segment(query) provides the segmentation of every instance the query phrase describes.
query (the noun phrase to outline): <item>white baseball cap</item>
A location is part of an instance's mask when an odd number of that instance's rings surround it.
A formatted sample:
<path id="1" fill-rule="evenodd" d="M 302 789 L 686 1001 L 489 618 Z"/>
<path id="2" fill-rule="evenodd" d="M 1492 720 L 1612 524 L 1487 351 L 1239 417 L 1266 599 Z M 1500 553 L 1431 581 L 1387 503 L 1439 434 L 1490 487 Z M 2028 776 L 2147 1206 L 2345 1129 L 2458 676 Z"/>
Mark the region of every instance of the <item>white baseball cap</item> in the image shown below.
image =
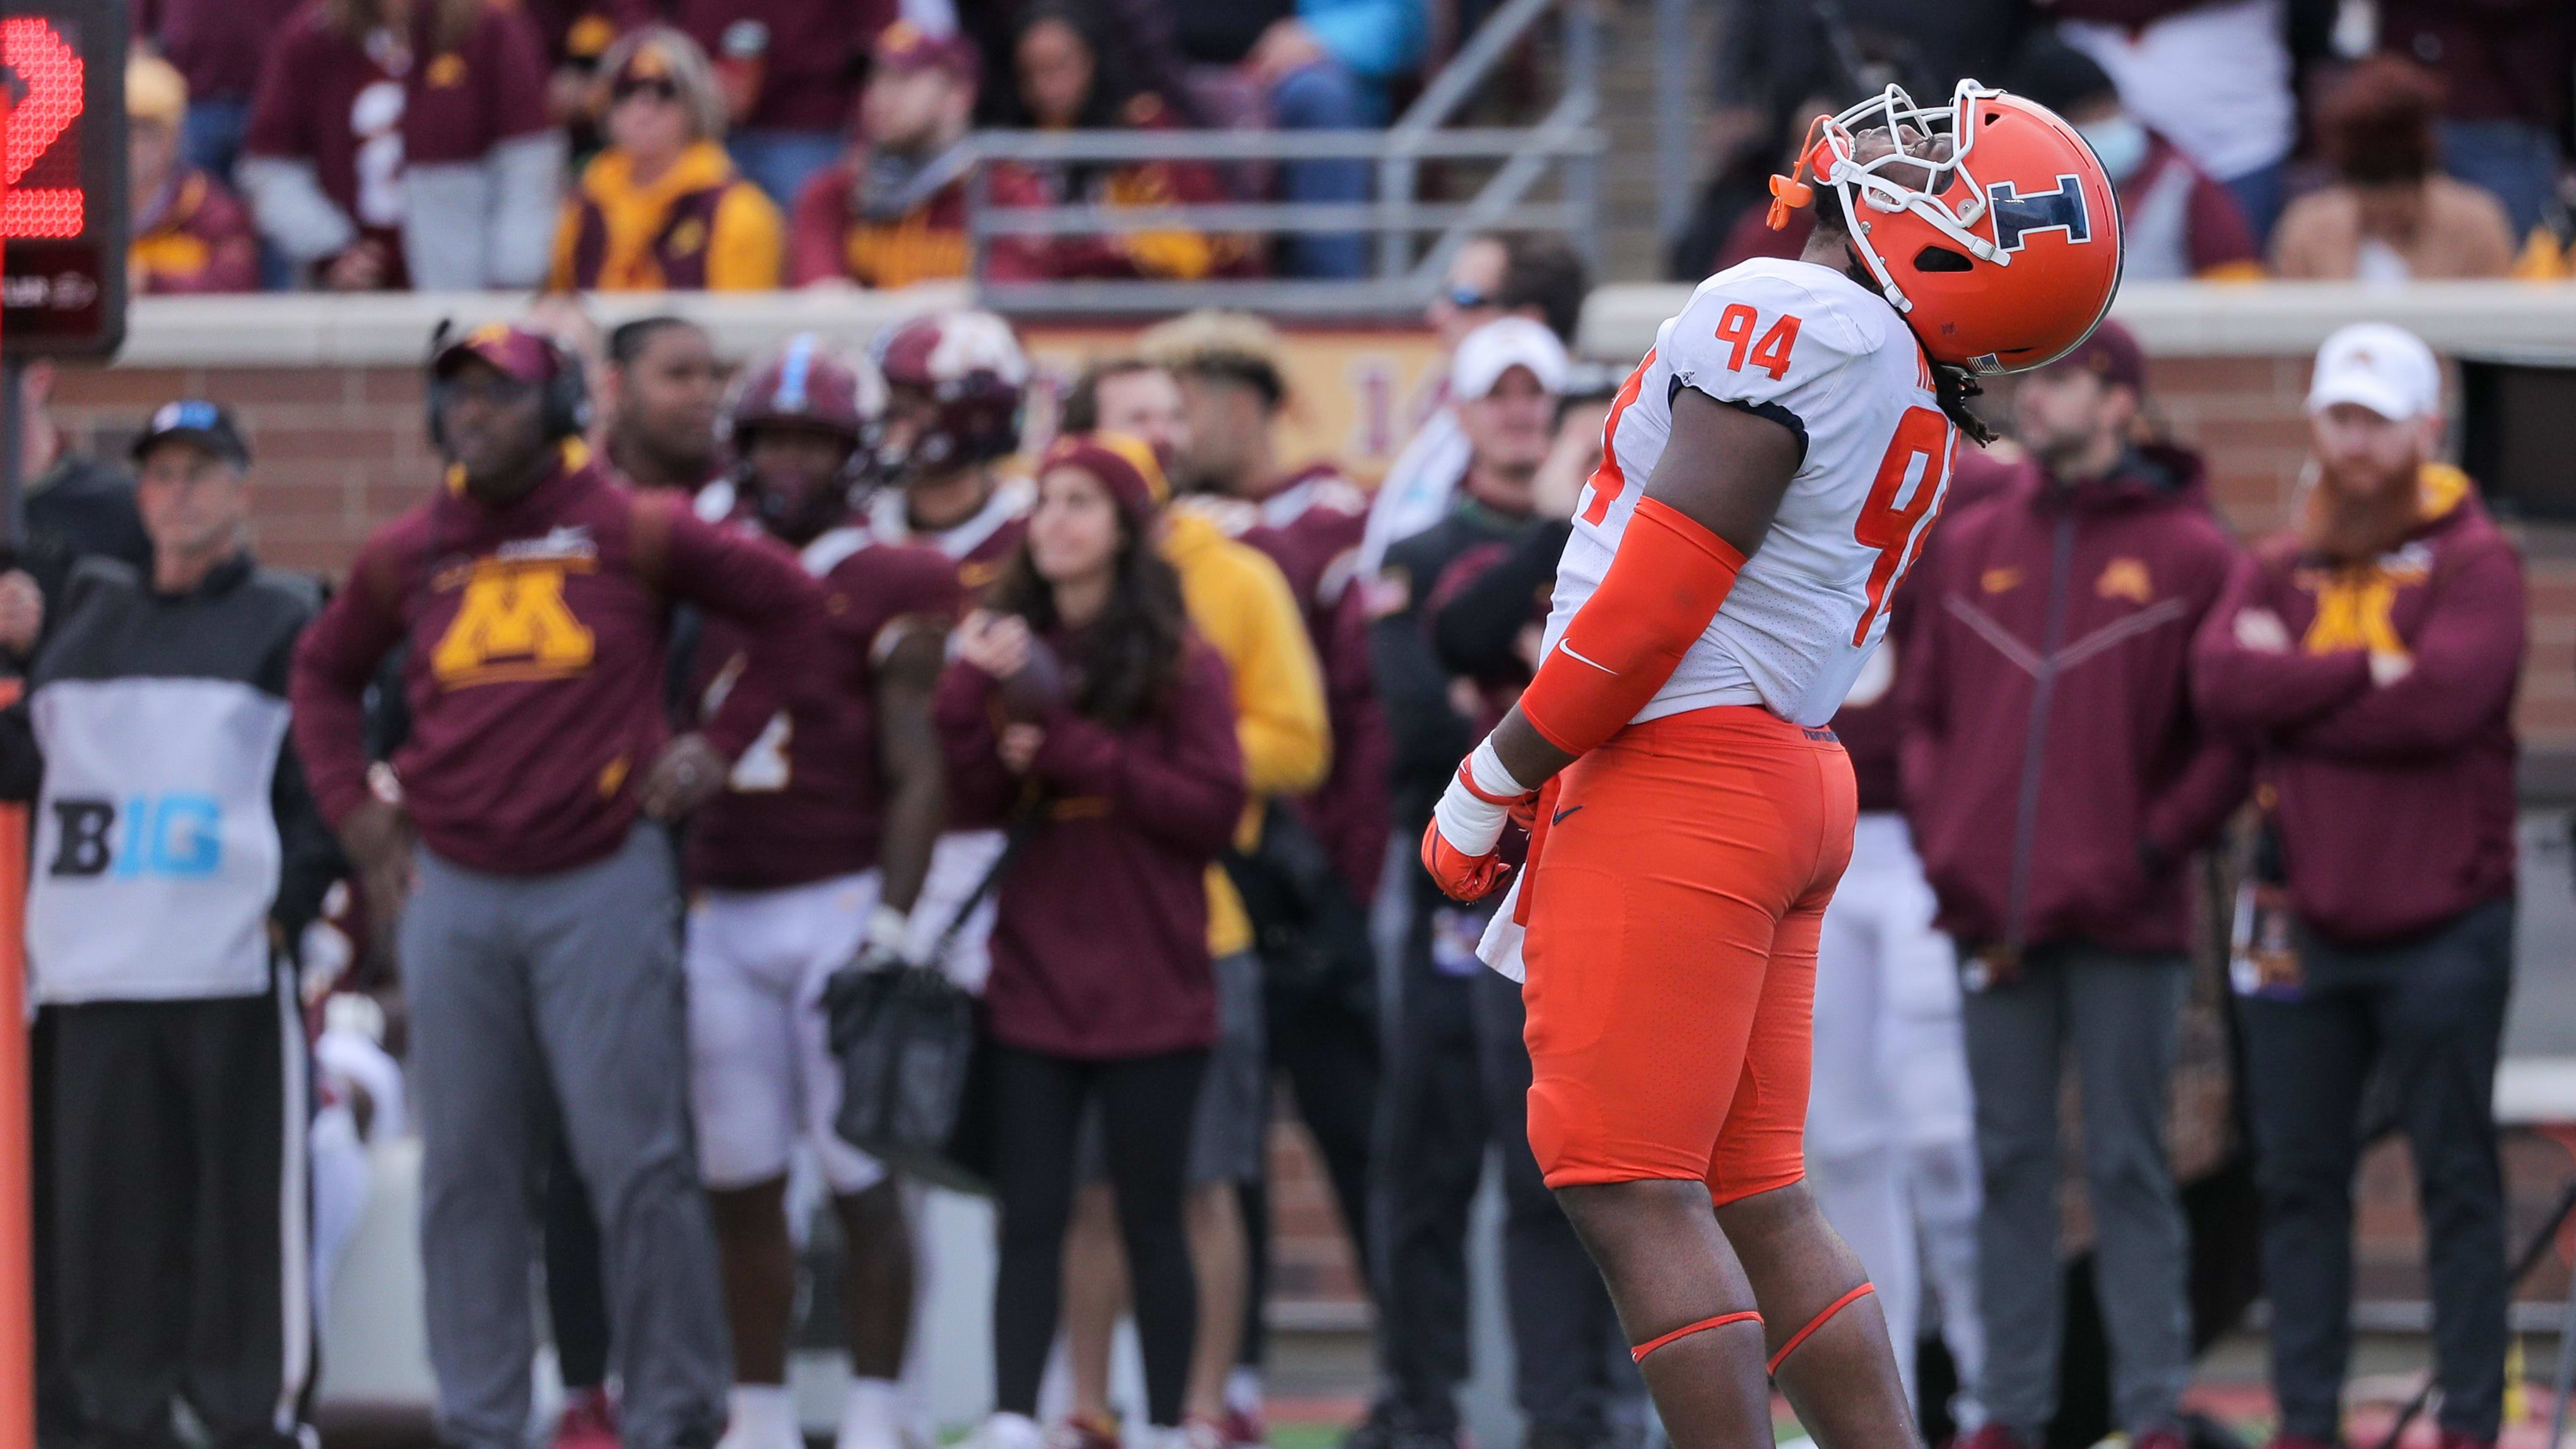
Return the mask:
<path id="1" fill-rule="evenodd" d="M 1455 399 L 1472 400 L 1484 398 L 1511 367 L 1527 367 L 1547 394 L 1563 393 L 1570 364 L 1562 343 L 1545 325 L 1524 316 L 1507 316 L 1482 325 L 1462 339 L 1453 355 L 1450 376 L 1450 392 Z"/>
<path id="2" fill-rule="evenodd" d="M 2442 380 L 2440 365 L 2429 347 L 2412 333 L 2388 323 L 2351 324 L 2330 335 L 2318 352 L 2305 408 L 2312 415 L 2340 403 L 2358 404 L 2392 421 L 2437 416 L 2441 410 Z"/>

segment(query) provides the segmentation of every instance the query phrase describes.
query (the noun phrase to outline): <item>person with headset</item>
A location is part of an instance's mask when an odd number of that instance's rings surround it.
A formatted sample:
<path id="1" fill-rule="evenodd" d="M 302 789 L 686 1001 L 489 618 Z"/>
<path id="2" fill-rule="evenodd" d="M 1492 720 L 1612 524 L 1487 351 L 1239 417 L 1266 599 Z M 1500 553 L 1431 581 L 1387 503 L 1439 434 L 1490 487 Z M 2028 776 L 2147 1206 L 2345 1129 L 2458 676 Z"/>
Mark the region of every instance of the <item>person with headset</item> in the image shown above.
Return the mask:
<path id="1" fill-rule="evenodd" d="M 531 1181 L 549 1144 L 541 1128 L 550 1101 L 599 1215 L 626 1444 L 633 1449 L 707 1449 L 723 1427 L 729 1367 L 714 1237 L 690 1128 L 677 886 L 666 823 L 707 802 L 791 695 L 794 666 L 822 648 L 820 592 L 791 558 L 696 518 L 681 495 L 618 486 L 582 442 L 587 398 L 577 360 L 539 333 L 494 322 L 437 345 L 429 365 L 429 437 L 446 464 L 444 487 L 371 538 L 296 653 L 291 684 L 295 739 L 320 806 L 354 862 L 374 920 L 393 925 L 406 988 L 424 1153 L 422 1199 L 427 1325 L 442 1440 L 465 1449 L 518 1449 L 529 1420 Z M 685 601 L 748 635 L 744 664 L 723 706 L 699 729 L 671 738 L 663 703 L 669 604 Z M 408 642 L 401 684 L 412 727 L 391 760 L 371 770 L 363 743 L 363 696 L 387 652 Z"/>

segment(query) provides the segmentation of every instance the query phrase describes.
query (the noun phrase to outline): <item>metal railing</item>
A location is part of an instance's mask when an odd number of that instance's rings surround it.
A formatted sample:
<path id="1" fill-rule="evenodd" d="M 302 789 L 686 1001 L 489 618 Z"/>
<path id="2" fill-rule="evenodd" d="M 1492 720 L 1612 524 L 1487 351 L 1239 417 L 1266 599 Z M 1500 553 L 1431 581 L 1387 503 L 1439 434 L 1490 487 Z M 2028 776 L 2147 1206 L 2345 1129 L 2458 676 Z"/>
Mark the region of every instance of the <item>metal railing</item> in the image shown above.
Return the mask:
<path id="1" fill-rule="evenodd" d="M 1229 306 L 1290 315 L 1368 317 L 1415 312 L 1433 295 L 1456 252 L 1476 233 L 1493 229 L 1560 230 L 1597 266 L 1600 157 L 1607 143 L 1596 126 L 1601 45 L 1593 0 L 1507 0 L 1475 32 L 1396 121 L 1383 130 L 977 131 L 931 163 L 894 203 L 925 201 L 961 176 L 966 182 L 970 278 L 985 305 L 1026 315 L 1155 313 L 1201 306 Z M 990 269 L 992 243 L 1003 238 L 1119 235 L 1179 231 L 1241 235 L 1358 235 L 1374 238 L 1372 274 L 1358 279 L 998 280 Z M 1275 163 L 1313 160 L 1356 160 L 1373 166 L 1376 196 L 1365 201 L 1253 201 L 1156 206 L 999 206 L 989 195 L 991 162 L 1047 165 L 1150 162 Z M 1528 127 L 1446 125 L 1551 10 L 1562 16 L 1562 94 L 1543 117 Z M 1470 198 L 1434 203 L 1419 196 L 1422 162 L 1499 161 Z M 1556 200 L 1530 198 L 1551 172 L 1557 177 Z"/>

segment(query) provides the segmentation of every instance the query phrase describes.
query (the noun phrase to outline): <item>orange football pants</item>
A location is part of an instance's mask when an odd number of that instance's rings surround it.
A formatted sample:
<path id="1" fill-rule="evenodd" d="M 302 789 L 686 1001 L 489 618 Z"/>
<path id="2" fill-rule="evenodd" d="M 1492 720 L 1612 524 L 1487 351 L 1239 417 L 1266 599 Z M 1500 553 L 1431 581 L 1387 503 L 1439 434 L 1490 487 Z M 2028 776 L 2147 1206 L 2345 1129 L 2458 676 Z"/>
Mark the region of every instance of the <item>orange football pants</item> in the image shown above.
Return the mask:
<path id="1" fill-rule="evenodd" d="M 1534 1076 L 1527 1103 L 1527 1137 L 1549 1186 L 1657 1179 L 1702 1179 L 1719 1205 L 1800 1180 L 1811 1065 L 1814 979 L 1821 917 L 1851 853 L 1856 793 L 1848 759 L 1830 731 L 1795 726 L 1757 707 L 1716 707 L 1631 726 L 1564 772 L 1524 891 L 1527 1031 Z"/>

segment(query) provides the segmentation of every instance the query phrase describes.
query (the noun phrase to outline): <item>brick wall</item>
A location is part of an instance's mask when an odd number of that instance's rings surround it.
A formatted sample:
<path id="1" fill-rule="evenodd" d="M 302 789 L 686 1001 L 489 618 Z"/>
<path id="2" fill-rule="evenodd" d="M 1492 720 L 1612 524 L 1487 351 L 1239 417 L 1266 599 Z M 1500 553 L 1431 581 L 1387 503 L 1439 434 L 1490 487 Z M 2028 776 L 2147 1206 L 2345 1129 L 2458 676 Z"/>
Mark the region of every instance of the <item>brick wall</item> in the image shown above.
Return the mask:
<path id="1" fill-rule="evenodd" d="M 149 366 L 62 369 L 53 413 L 75 446 L 119 454 L 148 409 L 176 395 L 212 396 L 237 407 L 258 456 L 255 511 L 260 550 L 271 563 L 332 573 L 342 569 L 362 538 L 433 487 L 436 469 L 422 439 L 422 390 L 416 366 L 388 364 L 348 366 Z M 2250 537 L 2280 526 L 2301 465 L 2304 433 L 2299 410 L 2309 367 L 2303 350 L 2284 356 L 2161 356 L 2152 380 L 2162 421 L 2178 439 L 2209 454 L 2215 501 L 2235 527 Z M 2576 755 L 2576 550 L 2554 536 L 2525 534 L 2533 603 L 2530 660 L 2519 711 L 2527 749 L 2535 759 Z M 1300 1130 L 1283 1125 L 1272 1148 L 1279 1180 L 1277 1279 L 1281 1298 L 1310 1309 L 1356 1303 L 1359 1285 L 1330 1196 Z M 2398 1148 L 2376 1154 L 2359 1203 L 2366 1233 L 2365 1286 L 2413 1297 L 2416 1230 Z M 2514 1154 L 2519 1199 L 2564 1169 L 2553 1148 L 2522 1148 Z M 1328 358 L 1309 373 L 1318 380 L 1346 374 L 1351 333 L 1306 340 Z M 1383 350 L 1389 337 L 1361 334 Z"/>
<path id="2" fill-rule="evenodd" d="M 368 531 L 397 514 L 434 482 L 435 469 L 422 437 L 420 376 L 409 366 L 228 367 L 64 368 L 56 388 L 56 415 L 77 445 L 118 452 L 148 408 L 177 395 L 211 395 L 238 407 L 259 459 L 255 505 L 261 551 L 274 564 L 332 572 L 340 570 Z M 2303 459 L 2304 431 L 2300 408 L 2309 366 L 2305 353 L 2282 357 L 2163 357 L 2152 368 L 2157 408 L 2177 439 L 2208 453 L 2216 502 L 2237 529 L 2252 537 L 2280 526 Z M 2519 710 L 2527 748 L 2536 755 L 2576 755 L 2576 548 L 2552 530 L 2524 534 L 2533 605 L 2529 664 Z M 1315 339 L 1334 358 L 1351 349 L 1349 333 Z M 1318 381 L 1341 374 L 1339 362 L 1313 370 Z M 1384 334 L 1364 334 L 1382 350 L 1388 350 Z"/>

